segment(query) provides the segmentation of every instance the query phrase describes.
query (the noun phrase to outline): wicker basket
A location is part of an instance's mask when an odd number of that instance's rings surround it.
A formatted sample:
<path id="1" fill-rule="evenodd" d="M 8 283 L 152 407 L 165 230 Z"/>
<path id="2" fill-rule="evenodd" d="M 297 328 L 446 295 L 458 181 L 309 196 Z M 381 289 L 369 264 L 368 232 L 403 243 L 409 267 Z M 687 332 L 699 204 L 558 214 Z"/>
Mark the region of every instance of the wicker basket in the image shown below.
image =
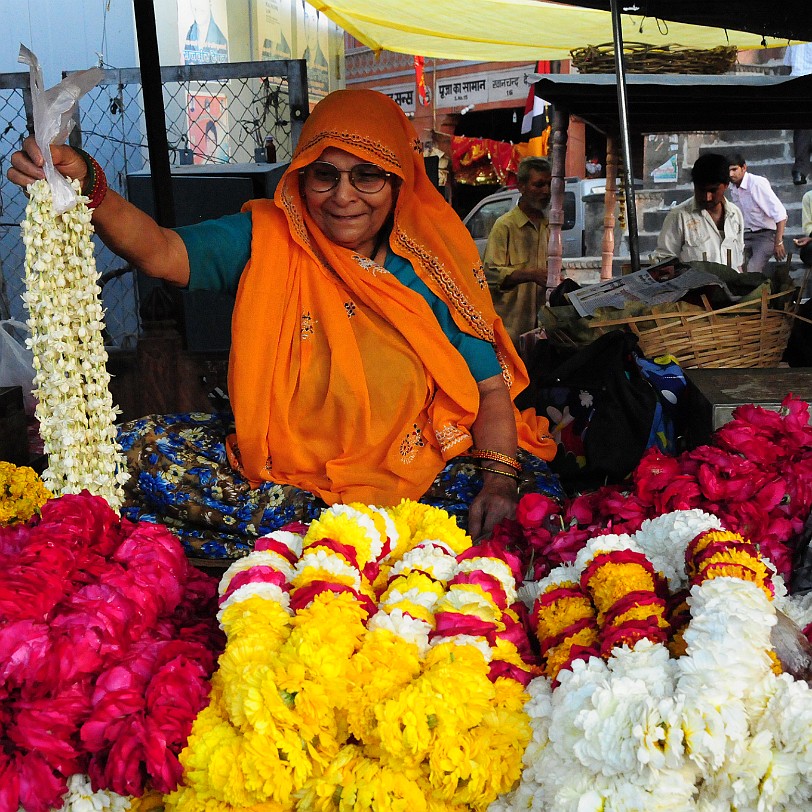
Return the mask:
<path id="1" fill-rule="evenodd" d="M 666 73 L 695 74 L 721 74 L 731 71 L 737 60 L 737 48 L 733 46 L 720 46 L 710 49 L 693 49 L 676 44 L 658 45 L 628 41 L 623 44 L 627 72 L 634 73 L 661 74 Z M 571 50 L 572 64 L 581 73 L 613 73 L 615 68 L 614 43 L 597 44 Z"/>
<path id="2" fill-rule="evenodd" d="M 716 368 L 745 368 L 777 366 L 786 348 L 794 319 L 799 318 L 797 311 L 803 288 L 768 295 L 765 287 L 760 301 L 741 302 L 725 308 L 714 310 L 703 296 L 706 309 L 703 313 L 679 313 L 653 314 L 616 320 L 590 321 L 590 327 L 602 331 L 626 327 L 638 335 L 641 350 L 646 357 L 656 357 L 669 354 L 675 357 L 683 368 L 711 367 Z"/>

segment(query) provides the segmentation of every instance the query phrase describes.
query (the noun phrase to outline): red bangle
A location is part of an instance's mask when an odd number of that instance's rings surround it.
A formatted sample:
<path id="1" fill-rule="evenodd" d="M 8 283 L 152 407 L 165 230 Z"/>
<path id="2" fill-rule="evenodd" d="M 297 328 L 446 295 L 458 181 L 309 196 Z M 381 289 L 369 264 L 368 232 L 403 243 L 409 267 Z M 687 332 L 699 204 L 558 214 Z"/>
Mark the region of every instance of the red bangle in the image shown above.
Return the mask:
<path id="1" fill-rule="evenodd" d="M 83 159 L 88 169 L 88 174 L 86 181 L 90 182 L 89 188 L 83 193 L 88 197 L 87 205 L 88 209 L 94 209 L 98 207 L 104 199 L 108 189 L 108 184 L 104 171 L 95 159 L 82 149 L 76 148 L 75 150 Z"/>

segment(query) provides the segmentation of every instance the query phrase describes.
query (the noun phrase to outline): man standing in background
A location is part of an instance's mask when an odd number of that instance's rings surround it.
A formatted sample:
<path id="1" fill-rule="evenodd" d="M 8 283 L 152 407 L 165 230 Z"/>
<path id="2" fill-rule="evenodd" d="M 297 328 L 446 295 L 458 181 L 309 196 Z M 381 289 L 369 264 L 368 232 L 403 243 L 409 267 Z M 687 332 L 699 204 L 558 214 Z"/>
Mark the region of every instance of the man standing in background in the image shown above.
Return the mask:
<path id="1" fill-rule="evenodd" d="M 548 214 L 551 194 L 551 165 L 545 158 L 531 156 L 523 159 L 517 168 L 517 187 L 521 195 L 516 207 L 497 219 L 489 235 L 484 257 L 484 268 L 494 305 L 514 343 L 518 347 L 520 335 L 536 328 L 538 310 L 544 302 L 547 274 L 547 251 L 549 236 Z"/>
<path id="2" fill-rule="evenodd" d="M 794 161 L 792 173 L 792 177 L 794 185 L 802 185 L 807 183 L 807 175 L 810 164 L 810 152 L 812 152 L 812 129 L 793 130 L 793 139 Z M 812 42 L 788 47 L 785 52 L 784 63 L 790 67 L 790 76 L 802 76 L 812 74 Z"/>
<path id="3" fill-rule="evenodd" d="M 787 211 L 773 190 L 767 178 L 749 172 L 744 157 L 740 154 L 735 154 L 730 161 L 729 172 L 731 183 L 730 192 L 732 201 L 741 209 L 744 219 L 745 266 L 748 272 L 764 273 L 769 259 L 773 256 L 779 261 L 786 259 L 786 252 L 783 241 L 784 232 L 787 221 Z"/>

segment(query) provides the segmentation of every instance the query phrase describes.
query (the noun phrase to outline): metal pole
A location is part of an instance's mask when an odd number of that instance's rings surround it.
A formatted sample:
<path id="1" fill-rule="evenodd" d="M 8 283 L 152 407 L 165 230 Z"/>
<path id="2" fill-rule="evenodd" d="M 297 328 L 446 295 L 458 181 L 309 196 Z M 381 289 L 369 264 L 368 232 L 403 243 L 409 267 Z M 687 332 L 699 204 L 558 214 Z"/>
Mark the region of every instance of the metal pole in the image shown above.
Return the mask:
<path id="1" fill-rule="evenodd" d="M 640 263 L 637 216 L 633 178 L 626 80 L 621 20 L 618 0 L 611 0 L 611 9 L 619 112 L 621 145 L 623 161 L 622 175 L 626 201 L 630 256 L 632 273 L 640 270 Z"/>
<path id="2" fill-rule="evenodd" d="M 163 101 L 160 62 L 153 0 L 134 0 L 134 8 L 146 128 L 154 204 L 155 218 L 160 225 L 169 228 L 175 226 L 175 214 L 164 106 Z"/>

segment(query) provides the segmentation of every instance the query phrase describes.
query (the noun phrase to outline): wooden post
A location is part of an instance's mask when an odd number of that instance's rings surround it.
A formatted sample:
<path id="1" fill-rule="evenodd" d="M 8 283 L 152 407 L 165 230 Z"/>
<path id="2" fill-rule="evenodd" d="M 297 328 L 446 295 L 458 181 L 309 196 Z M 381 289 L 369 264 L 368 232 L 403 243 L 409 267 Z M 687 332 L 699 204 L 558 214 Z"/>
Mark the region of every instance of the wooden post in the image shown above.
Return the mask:
<path id="1" fill-rule="evenodd" d="M 612 135 L 607 135 L 605 203 L 604 208 L 604 229 L 602 241 L 602 257 L 600 277 L 603 281 L 612 278 L 614 252 L 615 248 L 614 230 L 616 221 L 615 216 L 617 201 L 617 175 L 618 159 L 616 138 Z"/>
<path id="2" fill-rule="evenodd" d="M 563 207 L 564 203 L 567 132 L 569 116 L 566 111 L 557 107 L 552 107 L 550 148 L 550 156 L 552 172 L 551 197 L 549 220 L 550 230 L 548 249 L 548 264 L 547 285 L 550 290 L 556 287 L 561 280 L 563 248 L 561 234 L 564 217 Z"/>

